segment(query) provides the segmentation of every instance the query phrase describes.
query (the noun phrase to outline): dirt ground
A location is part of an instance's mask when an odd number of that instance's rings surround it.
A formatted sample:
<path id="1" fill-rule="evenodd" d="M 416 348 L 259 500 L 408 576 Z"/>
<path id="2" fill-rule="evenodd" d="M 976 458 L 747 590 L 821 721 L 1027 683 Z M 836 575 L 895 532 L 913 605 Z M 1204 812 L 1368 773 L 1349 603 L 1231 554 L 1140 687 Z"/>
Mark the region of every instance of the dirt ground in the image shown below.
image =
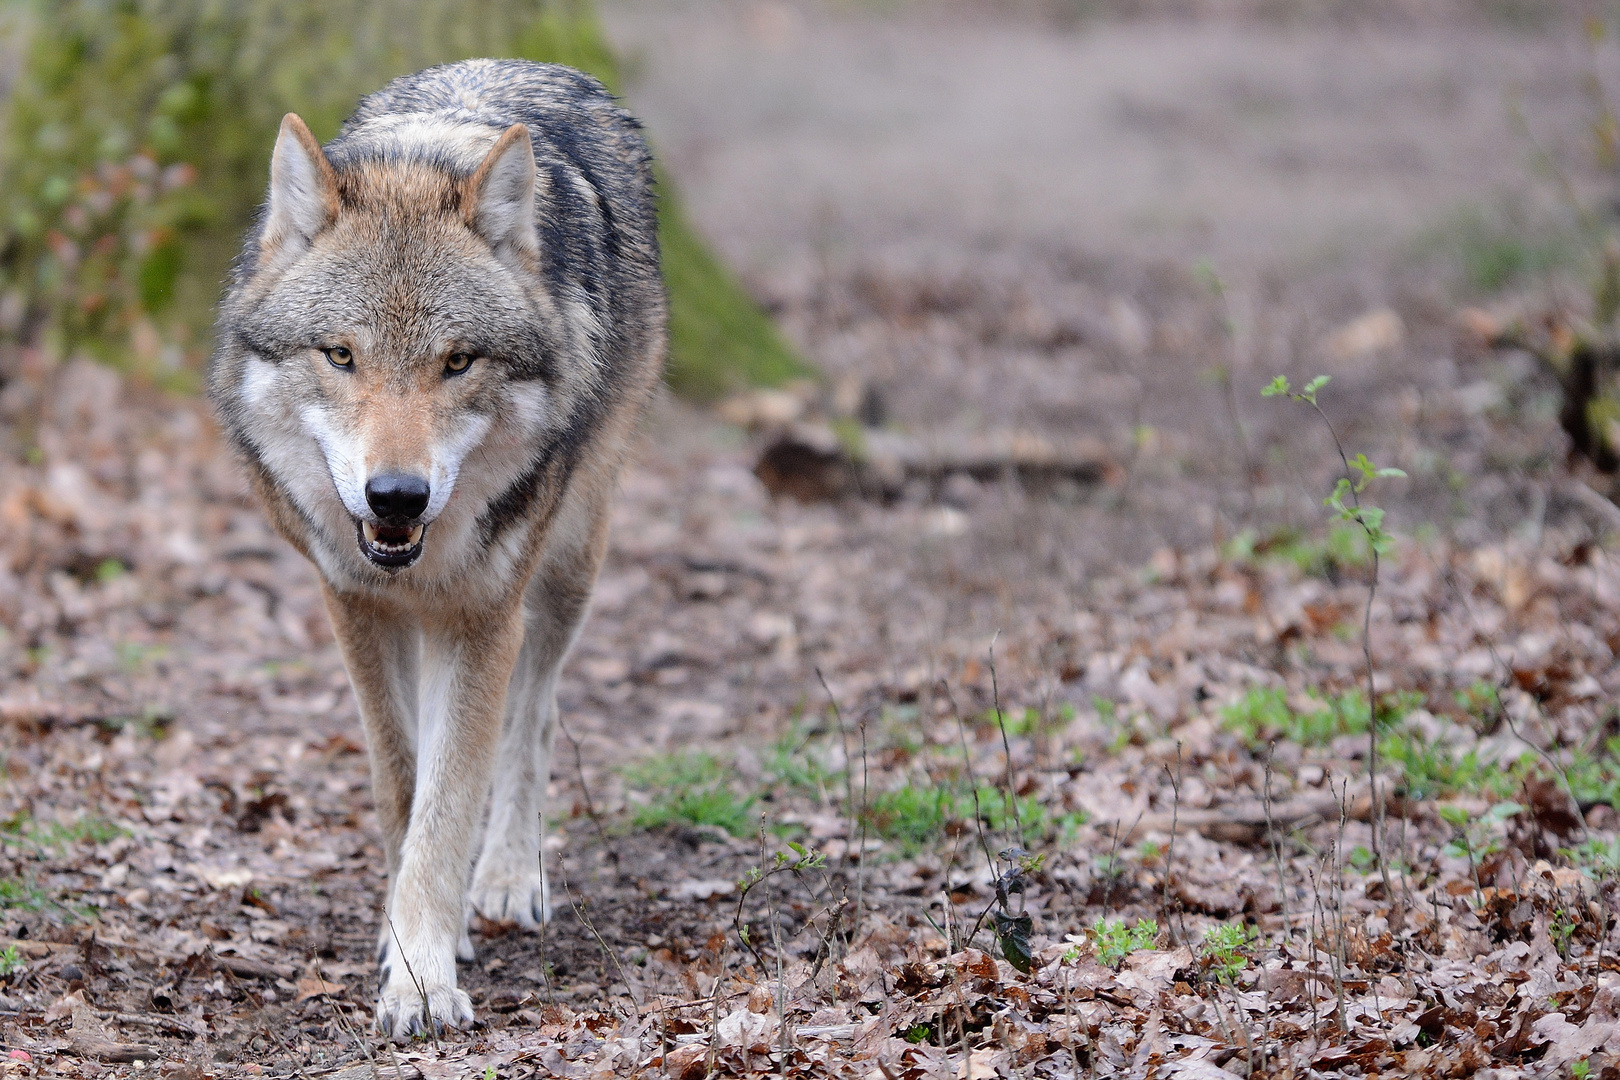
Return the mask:
<path id="1" fill-rule="evenodd" d="M 1470 297 L 1444 238 L 1462 210 L 1550 206 L 1508 107 L 1520 99 L 1539 139 L 1574 158 L 1587 56 L 1567 25 L 1396 11 L 1360 21 L 1215 15 L 1076 21 L 1054 7 L 683 3 L 604 6 L 611 33 L 631 59 L 630 105 L 644 116 L 698 223 L 835 384 L 826 395 L 746 400 L 716 414 L 661 400 L 623 490 L 593 614 L 565 677 L 548 838 L 559 915 L 543 939 L 484 925 L 463 975 L 482 1023 L 476 1031 L 390 1049 L 368 1033 L 382 866 L 354 704 L 306 563 L 268 532 L 200 403 L 161 397 L 90 363 L 11 357 L 0 393 L 0 937 L 0 1072 L 19 1075 L 566 1077 L 780 1073 L 872 1077 L 1342 1075 L 1609 1075 L 1620 1044 L 1613 909 L 1620 578 L 1606 548 L 1620 518 L 1566 469 L 1553 385 L 1526 357 L 1486 350 L 1458 319 Z M 781 408 L 806 422 L 948 450 L 976 439 L 1093 440 L 1103 461 L 1094 479 L 1042 485 L 964 475 L 901 484 L 888 498 L 805 503 L 771 496 L 753 470 Z M 1361 635 L 1370 567 L 1322 540 L 1336 463 L 1327 429 L 1304 405 L 1257 396 L 1276 373 L 1335 376 L 1320 398 L 1348 449 L 1408 473 L 1370 488 L 1399 539 L 1379 565 L 1370 644 L 1389 742 L 1377 793 L 1369 787 Z M 1109 943 L 1152 918 L 1132 952 Z"/>

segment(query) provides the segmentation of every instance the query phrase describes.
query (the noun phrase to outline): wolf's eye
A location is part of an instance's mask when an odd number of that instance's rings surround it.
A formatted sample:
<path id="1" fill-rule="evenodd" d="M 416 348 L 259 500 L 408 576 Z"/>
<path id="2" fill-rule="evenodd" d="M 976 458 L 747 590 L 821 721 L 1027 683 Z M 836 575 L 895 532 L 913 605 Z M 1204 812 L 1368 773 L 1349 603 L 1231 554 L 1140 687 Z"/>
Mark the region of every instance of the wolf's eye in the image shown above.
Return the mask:
<path id="1" fill-rule="evenodd" d="M 354 361 L 353 354 L 347 347 L 336 346 L 322 350 L 329 361 L 333 366 L 344 369 L 352 368 Z"/>
<path id="2" fill-rule="evenodd" d="M 474 359 L 473 355 L 463 352 L 458 352 L 450 355 L 446 361 L 445 368 L 446 374 L 459 374 L 466 371 L 471 365 Z"/>

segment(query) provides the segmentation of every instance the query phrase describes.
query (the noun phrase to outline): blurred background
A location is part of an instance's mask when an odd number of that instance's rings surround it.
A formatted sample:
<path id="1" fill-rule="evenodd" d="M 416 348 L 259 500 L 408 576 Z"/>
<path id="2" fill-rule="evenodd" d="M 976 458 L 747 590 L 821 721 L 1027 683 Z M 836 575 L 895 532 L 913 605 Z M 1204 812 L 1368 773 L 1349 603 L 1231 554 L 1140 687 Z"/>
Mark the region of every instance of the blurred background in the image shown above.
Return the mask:
<path id="1" fill-rule="evenodd" d="M 259 198 L 276 118 L 297 110 L 327 139 L 360 95 L 398 74 L 467 55 L 514 55 L 573 64 L 599 76 L 645 119 L 663 169 L 663 239 L 673 304 L 670 385 L 690 402 L 711 403 L 754 387 L 787 391 L 738 399 L 722 415 L 757 434 L 812 420 L 765 459 L 761 476 L 777 494 L 899 496 L 969 502 L 984 480 L 1011 472 L 1064 502 L 1111 511 L 1128 494 L 1133 513 L 1091 522 L 1106 535 L 1076 557 L 1107 562 L 1120 543 L 1171 544 L 1305 527 L 1299 485 L 1323 446 L 1291 448 L 1288 411 L 1262 407 L 1255 394 L 1276 372 L 1334 374 L 1343 423 L 1413 466 L 1398 497 L 1435 528 L 1505 527 L 1524 509 L 1526 476 L 1560 456 L 1543 429 L 1563 411 L 1567 437 L 1606 473 L 1617 465 L 1606 417 L 1620 415 L 1600 377 L 1582 391 L 1574 341 L 1612 339 L 1616 194 L 1613 4 L 1506 0 L 1197 0 L 803 3 L 780 0 L 586 4 L 572 0 L 270 4 L 242 0 L 91 1 L 6 7 L 6 118 L 0 168 L 0 371 L 87 357 L 163 390 L 195 392 L 222 278 Z M 1519 461 L 1507 474 L 1487 466 L 1483 431 L 1498 420 Z M 1400 441 L 1460 409 L 1467 420 L 1437 447 Z"/>

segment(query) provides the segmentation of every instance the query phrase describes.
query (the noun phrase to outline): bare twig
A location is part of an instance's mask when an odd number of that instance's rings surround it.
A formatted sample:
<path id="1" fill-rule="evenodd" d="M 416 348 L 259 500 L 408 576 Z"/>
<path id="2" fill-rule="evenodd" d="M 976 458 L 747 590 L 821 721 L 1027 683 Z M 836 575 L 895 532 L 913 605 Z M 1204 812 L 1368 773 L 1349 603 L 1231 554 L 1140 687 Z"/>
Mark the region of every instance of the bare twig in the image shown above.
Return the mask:
<path id="1" fill-rule="evenodd" d="M 621 980 L 624 984 L 636 1019 L 641 1020 L 640 1004 L 637 1000 L 634 986 L 617 956 L 585 913 L 569 887 L 563 868 L 559 864 L 559 872 L 565 892 L 578 921 L 591 935 L 605 956 L 617 971 Z"/>
<path id="2" fill-rule="evenodd" d="M 1272 805 L 1271 790 L 1273 770 L 1273 756 L 1275 745 L 1274 741 L 1268 744 L 1265 765 L 1263 798 L 1266 817 L 1266 829 L 1272 852 L 1278 883 L 1280 902 L 1284 917 L 1284 932 L 1286 940 L 1291 924 L 1287 886 L 1282 861 L 1280 846 L 1272 816 Z"/>
<path id="3" fill-rule="evenodd" d="M 385 914 L 392 937 L 408 975 L 421 997 L 425 1024 L 430 1039 L 438 1051 L 437 1034 L 429 1000 L 424 985 L 415 973 L 398 935 L 390 913 L 385 910 Z"/>
<path id="4" fill-rule="evenodd" d="M 340 1026 L 359 1045 L 371 1068 L 373 1080 L 378 1080 L 379 1075 L 376 1060 L 370 1044 L 350 1023 L 346 1014 L 340 1004 L 328 996 L 328 1002 L 331 1006 Z M 323 974 L 318 957 L 312 957 L 312 964 L 318 981 L 324 985 L 326 981 Z"/>
<path id="5" fill-rule="evenodd" d="M 859 815 L 859 829 L 856 868 L 856 900 L 854 921 L 851 927 L 851 942 L 859 935 L 864 913 L 864 883 L 867 858 L 866 846 L 869 811 L 869 766 L 866 719 L 863 717 L 860 723 L 860 734 L 862 777 L 862 794 Z"/>
<path id="6" fill-rule="evenodd" d="M 982 822 L 983 817 L 978 796 L 978 786 L 973 772 L 971 753 L 965 734 L 965 725 L 961 714 L 947 681 L 941 679 L 940 684 L 945 691 L 957 727 L 964 760 L 963 766 L 974 805 L 974 822 L 977 835 L 991 873 L 995 874 L 996 860 L 985 835 Z"/>
<path id="7" fill-rule="evenodd" d="M 1178 739 L 1176 746 L 1177 752 L 1177 769 L 1173 775 L 1165 767 L 1173 789 L 1173 802 L 1170 835 L 1166 850 L 1164 878 L 1161 900 L 1166 927 L 1170 932 L 1173 944 L 1176 940 L 1185 940 L 1185 918 L 1179 932 L 1174 928 L 1169 903 L 1175 841 L 1178 830 L 1181 792 L 1182 744 Z M 1116 830 L 1115 845 L 1119 841 Z"/>
<path id="8" fill-rule="evenodd" d="M 1006 804 L 1007 816 L 1016 831 L 1015 842 L 1020 849 L 1026 847 L 1022 824 L 1019 816 L 1013 769 L 1013 761 L 1003 713 L 1000 705 L 998 678 L 994 658 L 995 639 L 1000 636 L 997 630 L 988 648 L 988 666 L 992 682 L 992 694 L 993 708 L 1004 749 L 1006 783 L 1004 792 Z"/>
<path id="9" fill-rule="evenodd" d="M 853 769 L 847 729 L 836 697 L 831 690 L 819 666 L 814 669 L 816 676 L 828 698 L 840 737 L 843 752 L 846 787 L 846 846 L 840 861 L 841 866 L 848 867 L 852 842 L 858 842 L 862 850 L 856 852 L 860 860 L 857 865 L 857 890 L 859 893 L 864 876 L 864 847 L 865 843 L 864 820 L 866 809 L 864 804 L 865 790 L 863 786 L 863 805 L 857 815 L 853 786 Z M 850 929 L 848 941 L 852 943 L 859 930 L 859 915 Z"/>
<path id="10" fill-rule="evenodd" d="M 613 862 L 616 875 L 620 873 L 619 855 L 615 846 L 609 844 L 604 825 L 596 808 L 584 773 L 580 745 L 558 715 L 556 721 L 559 729 L 570 744 L 587 816 L 591 822 L 601 848 Z M 542 827 L 542 843 L 541 856 L 543 870 L 544 846 L 544 832 Z"/>

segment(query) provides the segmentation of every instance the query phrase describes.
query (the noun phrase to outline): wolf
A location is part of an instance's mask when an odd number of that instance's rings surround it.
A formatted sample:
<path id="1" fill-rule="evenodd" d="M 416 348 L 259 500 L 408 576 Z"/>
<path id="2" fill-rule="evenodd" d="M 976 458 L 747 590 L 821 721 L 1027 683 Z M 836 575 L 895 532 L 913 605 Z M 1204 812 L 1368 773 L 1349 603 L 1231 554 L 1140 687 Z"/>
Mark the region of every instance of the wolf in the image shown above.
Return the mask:
<path id="1" fill-rule="evenodd" d="M 650 156 L 637 123 L 594 78 L 563 66 L 474 59 L 401 77 L 365 99 L 324 148 L 296 114 L 285 116 L 273 149 L 267 197 L 226 286 L 208 378 L 210 397 L 274 528 L 313 563 L 362 717 L 389 877 L 379 944 L 378 1028 L 393 1039 L 473 1022 L 471 1000 L 457 985 L 456 960 L 472 958 L 466 924 L 474 915 L 533 928 L 550 916 L 540 836 L 561 665 L 579 632 L 606 546 L 610 497 L 662 368 L 667 337 Z"/>

